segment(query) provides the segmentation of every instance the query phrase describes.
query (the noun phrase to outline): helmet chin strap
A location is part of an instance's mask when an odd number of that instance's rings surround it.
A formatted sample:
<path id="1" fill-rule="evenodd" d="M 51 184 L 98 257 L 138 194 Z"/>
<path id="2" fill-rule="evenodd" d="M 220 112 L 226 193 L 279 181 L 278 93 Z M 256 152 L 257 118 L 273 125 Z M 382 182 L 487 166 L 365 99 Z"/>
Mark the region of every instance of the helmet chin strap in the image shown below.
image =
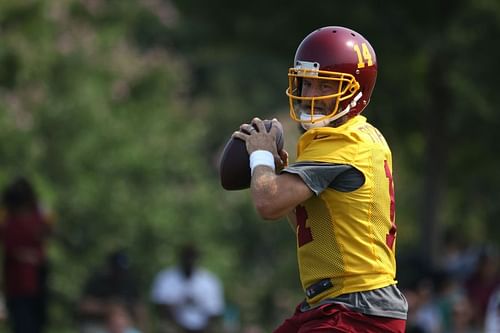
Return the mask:
<path id="1" fill-rule="evenodd" d="M 349 105 L 345 109 L 338 113 L 334 116 L 330 118 L 325 119 L 321 121 L 317 122 L 301 122 L 301 126 L 306 130 L 313 129 L 311 128 L 325 127 L 327 126 L 336 120 L 348 114 L 351 108 L 356 106 L 358 101 L 362 96 L 362 92 L 359 92 L 353 99 Z M 301 112 L 300 117 L 300 121 L 307 121 L 311 119 L 311 117 L 313 121 L 322 117 L 323 115 L 312 115 Z"/>

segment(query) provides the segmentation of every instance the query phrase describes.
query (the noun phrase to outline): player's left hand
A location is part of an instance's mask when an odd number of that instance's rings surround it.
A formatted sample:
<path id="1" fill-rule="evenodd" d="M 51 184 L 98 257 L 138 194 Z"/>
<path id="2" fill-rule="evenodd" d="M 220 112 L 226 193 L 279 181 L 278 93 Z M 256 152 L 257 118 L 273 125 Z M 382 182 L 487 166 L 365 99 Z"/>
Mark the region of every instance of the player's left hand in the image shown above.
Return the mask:
<path id="1" fill-rule="evenodd" d="M 288 156 L 289 156 L 288 152 L 284 149 L 283 149 L 278 152 L 279 159 L 275 155 L 275 163 L 277 172 L 281 171 L 283 169 L 288 166 Z"/>

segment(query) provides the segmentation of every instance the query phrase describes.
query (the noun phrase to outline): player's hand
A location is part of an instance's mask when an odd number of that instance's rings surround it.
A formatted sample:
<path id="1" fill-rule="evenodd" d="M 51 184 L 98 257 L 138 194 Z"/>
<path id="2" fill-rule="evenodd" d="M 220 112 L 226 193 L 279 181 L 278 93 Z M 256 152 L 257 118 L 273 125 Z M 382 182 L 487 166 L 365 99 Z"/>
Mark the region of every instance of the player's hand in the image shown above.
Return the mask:
<path id="1" fill-rule="evenodd" d="M 288 166 L 288 156 L 289 156 L 288 152 L 284 149 L 283 149 L 278 152 L 278 156 L 275 156 L 275 163 L 277 172 L 281 171 L 283 169 Z"/>
<path id="2" fill-rule="evenodd" d="M 257 150 L 266 150 L 270 152 L 276 157 L 280 158 L 277 150 L 276 141 L 276 137 L 278 130 L 276 126 L 275 122 L 279 122 L 275 119 L 273 119 L 273 123 L 269 132 L 267 132 L 266 128 L 263 121 L 257 117 L 252 120 L 250 124 L 243 124 L 240 126 L 240 130 L 233 133 L 233 137 L 236 137 L 245 141 L 246 143 L 246 148 L 249 155 L 253 152 Z"/>

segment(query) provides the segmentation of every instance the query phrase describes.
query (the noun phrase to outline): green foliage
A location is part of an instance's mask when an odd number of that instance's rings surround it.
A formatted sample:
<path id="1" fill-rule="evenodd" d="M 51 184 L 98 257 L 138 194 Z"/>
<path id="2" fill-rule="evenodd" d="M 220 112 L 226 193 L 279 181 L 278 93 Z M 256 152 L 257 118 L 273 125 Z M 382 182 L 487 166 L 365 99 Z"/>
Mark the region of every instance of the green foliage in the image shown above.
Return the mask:
<path id="1" fill-rule="evenodd" d="M 310 31 L 324 25 L 347 25 L 363 33 L 376 47 L 379 64 L 379 78 L 367 117 L 384 132 L 394 151 L 400 248 L 414 248 L 418 242 L 414 234 L 426 235 L 421 229 L 430 166 L 426 161 L 435 157 L 430 148 L 439 143 L 447 153 L 435 161 L 442 167 L 437 225 L 462 229 L 474 240 L 497 241 L 500 233 L 496 221 L 500 213 L 495 198 L 500 183 L 496 153 L 499 119 L 494 109 L 500 102 L 496 91 L 498 71 L 494 65 L 500 51 L 495 42 L 500 28 L 500 6 L 495 0 L 459 1 L 445 7 L 428 0 L 414 4 L 389 1 L 382 6 L 366 1 L 355 6 L 324 2 L 313 7 L 302 2 L 251 2 L 238 5 L 231 1 L 219 0 L 201 9 L 196 1 L 25 1 L 0 1 L 0 186 L 5 184 L 14 176 L 22 173 L 33 179 L 44 202 L 58 214 L 57 235 L 49 247 L 53 268 L 51 284 L 55 296 L 51 310 L 54 327 L 71 332 L 72 314 L 85 278 L 113 248 L 127 247 L 139 275 L 146 300 L 154 273 L 174 261 L 176 245 L 188 239 L 198 242 L 204 252 L 204 263 L 224 279 L 228 302 L 240 307 L 242 323 L 257 323 L 269 329 L 290 312 L 301 296 L 295 260 L 294 239 L 287 223 L 263 223 L 255 214 L 246 191 L 226 193 L 219 187 L 217 171 L 218 154 L 234 129 L 254 116 L 279 118 L 285 123 L 288 148 L 293 158 L 295 132 L 287 120 L 286 75 L 298 42 Z M 446 96 L 444 103 L 450 111 L 441 123 L 435 96 Z M 432 142 L 427 130 L 432 124 L 442 132 L 442 140 Z"/>

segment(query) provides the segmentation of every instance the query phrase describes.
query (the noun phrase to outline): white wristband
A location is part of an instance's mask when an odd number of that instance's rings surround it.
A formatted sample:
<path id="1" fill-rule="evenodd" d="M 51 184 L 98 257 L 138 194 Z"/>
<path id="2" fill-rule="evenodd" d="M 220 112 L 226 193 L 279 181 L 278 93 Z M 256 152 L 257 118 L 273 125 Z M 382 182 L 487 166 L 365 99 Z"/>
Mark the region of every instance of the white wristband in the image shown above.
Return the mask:
<path id="1" fill-rule="evenodd" d="M 270 167 L 274 170 L 275 170 L 275 166 L 274 157 L 272 153 L 266 150 L 256 150 L 250 154 L 250 163 L 251 175 L 253 175 L 254 168 L 260 165 L 262 165 Z"/>

